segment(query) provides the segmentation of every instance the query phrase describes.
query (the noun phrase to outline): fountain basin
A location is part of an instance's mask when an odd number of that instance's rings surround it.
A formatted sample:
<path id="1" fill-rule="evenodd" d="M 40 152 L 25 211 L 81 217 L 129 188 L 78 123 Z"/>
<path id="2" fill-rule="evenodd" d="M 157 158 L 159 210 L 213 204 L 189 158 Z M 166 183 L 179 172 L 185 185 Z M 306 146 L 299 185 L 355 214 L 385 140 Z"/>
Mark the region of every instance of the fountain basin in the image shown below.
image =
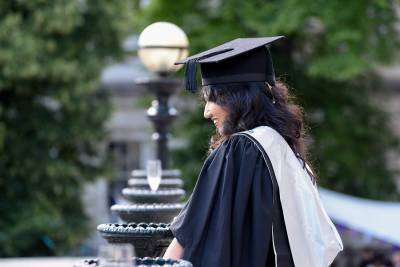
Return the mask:
<path id="1" fill-rule="evenodd" d="M 175 203 L 182 199 L 185 195 L 185 191 L 182 189 L 162 189 L 155 191 L 153 191 L 146 189 L 124 188 L 122 191 L 122 195 L 128 200 L 134 203 Z"/>
<path id="2" fill-rule="evenodd" d="M 102 237 L 110 243 L 130 243 L 135 247 L 136 256 L 141 257 L 158 257 L 163 255 L 173 238 L 173 235 L 169 228 L 170 224 L 160 223 L 139 223 L 121 224 L 112 223 L 108 224 L 100 224 L 97 228 Z"/>
<path id="3" fill-rule="evenodd" d="M 164 259 L 160 257 L 154 258 L 147 257 L 143 258 L 135 258 L 137 257 L 133 258 L 133 262 L 134 262 L 136 267 L 144 267 L 148 266 L 155 267 L 193 267 L 193 265 L 189 262 L 184 260 L 180 260 Z M 82 265 L 85 266 L 92 267 L 96 267 L 100 266 L 99 261 L 99 259 L 84 259 Z"/>
<path id="4" fill-rule="evenodd" d="M 179 203 L 167 204 L 138 204 L 122 205 L 118 204 L 111 206 L 111 211 L 119 216 L 123 221 L 128 222 L 144 222 L 151 223 L 149 222 L 158 223 L 167 223 L 172 221 L 173 219 L 180 211 L 183 208 L 184 204 Z"/>
<path id="5" fill-rule="evenodd" d="M 162 172 L 162 178 L 180 178 L 181 174 L 181 171 L 177 169 L 163 169 Z M 133 178 L 147 178 L 147 174 L 146 170 L 140 169 L 136 169 L 131 172 Z"/>
<path id="6" fill-rule="evenodd" d="M 183 187 L 183 183 L 182 179 L 176 178 L 172 178 L 168 179 L 162 179 L 159 188 L 162 189 L 177 188 L 181 188 Z M 139 178 L 132 178 L 128 180 L 128 185 L 133 188 L 136 189 L 146 189 L 150 190 L 150 187 L 147 181 L 147 179 Z"/>

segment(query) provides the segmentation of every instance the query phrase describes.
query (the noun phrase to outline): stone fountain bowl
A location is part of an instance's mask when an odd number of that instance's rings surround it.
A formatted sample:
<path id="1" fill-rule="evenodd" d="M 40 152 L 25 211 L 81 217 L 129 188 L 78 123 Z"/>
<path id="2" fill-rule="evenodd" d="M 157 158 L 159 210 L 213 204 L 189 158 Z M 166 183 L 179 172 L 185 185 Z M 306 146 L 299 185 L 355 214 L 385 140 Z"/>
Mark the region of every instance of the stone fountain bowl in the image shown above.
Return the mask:
<path id="1" fill-rule="evenodd" d="M 158 223 L 164 223 L 171 222 L 173 219 L 180 211 L 183 208 L 184 204 L 179 203 L 165 204 L 161 203 L 159 204 L 153 203 L 155 204 L 138 204 L 122 205 L 118 204 L 111 206 L 111 211 L 119 216 L 123 221 L 128 222 L 144 222 L 151 223 L 149 222 Z"/>
<path id="2" fill-rule="evenodd" d="M 180 201 L 185 195 L 185 191 L 182 189 L 162 189 L 155 191 L 153 191 L 146 189 L 124 188 L 122 191 L 122 195 L 128 200 L 134 203 L 175 203 Z"/>
<path id="3" fill-rule="evenodd" d="M 97 228 L 103 238 L 107 240 L 110 243 L 130 243 L 135 247 L 136 256 L 141 257 L 157 257 L 161 256 L 169 245 L 173 238 L 173 235 L 169 228 L 170 224 L 160 223 L 139 223 L 121 224 L 112 223 L 108 224 L 100 224 Z"/>
<path id="4" fill-rule="evenodd" d="M 184 260 L 180 260 L 164 259 L 160 257 L 154 258 L 147 257 L 143 258 L 135 258 L 137 257 L 133 258 L 133 262 L 134 262 L 136 267 L 145 267 L 149 266 L 154 267 L 193 267 L 193 265 L 189 262 Z M 99 259 L 86 259 L 82 261 L 83 264 L 77 266 L 97 267 L 101 265 L 99 263 Z"/>
<path id="5" fill-rule="evenodd" d="M 162 189 L 181 188 L 183 187 L 183 183 L 182 179 L 176 178 L 171 178 L 169 179 L 162 179 L 159 188 Z M 128 180 L 128 185 L 133 188 L 138 189 L 146 189 L 150 190 L 149 183 L 148 185 L 147 179 L 139 178 L 132 178 Z"/>
<path id="6" fill-rule="evenodd" d="M 162 173 L 162 178 L 180 178 L 181 174 L 181 171 L 177 169 L 163 169 L 161 175 Z M 138 169 L 137 170 L 133 170 L 131 173 L 134 179 L 135 178 L 147 178 L 147 174 L 146 170 Z"/>

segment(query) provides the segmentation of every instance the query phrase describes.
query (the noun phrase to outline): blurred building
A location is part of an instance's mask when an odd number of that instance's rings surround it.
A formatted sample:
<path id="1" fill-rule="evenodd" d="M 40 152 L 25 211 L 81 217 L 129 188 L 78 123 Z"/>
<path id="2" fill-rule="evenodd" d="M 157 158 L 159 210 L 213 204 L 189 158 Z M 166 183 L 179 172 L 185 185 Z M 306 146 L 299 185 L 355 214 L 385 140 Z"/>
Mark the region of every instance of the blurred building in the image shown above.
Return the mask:
<path id="1" fill-rule="evenodd" d="M 125 185 L 130 172 L 134 169 L 143 168 L 146 160 L 154 155 L 154 146 L 151 140 L 152 126 L 146 115 L 146 108 L 141 108 L 136 106 L 134 101 L 145 94 L 142 88 L 136 86 L 135 81 L 140 78 L 149 77 L 150 74 L 146 71 L 137 57 L 128 57 L 125 61 L 105 68 L 101 77 L 101 81 L 102 87 L 110 93 L 113 111 L 110 119 L 107 124 L 109 135 L 106 146 L 107 152 L 114 161 L 116 168 L 116 177 L 108 177 L 87 185 L 85 189 L 84 200 L 87 212 L 91 218 L 91 229 L 93 229 L 93 234 L 86 244 L 82 254 L 96 254 L 96 249 L 100 243 L 104 242 L 101 237 L 97 234 L 96 229 L 97 225 L 106 222 L 115 222 L 117 218 L 112 218 L 109 209 L 111 205 L 121 200 L 120 192 Z"/>
<path id="2" fill-rule="evenodd" d="M 116 169 L 116 177 L 109 177 L 106 179 L 100 179 L 93 183 L 88 184 L 85 188 L 85 193 L 83 199 L 86 209 L 86 213 L 91 217 L 91 226 L 93 230 L 92 236 L 85 245 L 82 254 L 90 255 L 94 255 L 99 244 L 104 243 L 102 239 L 97 233 L 96 228 L 98 224 L 109 222 L 116 222 L 118 218 L 111 216 L 109 207 L 116 202 L 120 203 L 125 201 L 121 195 L 122 188 L 126 186 L 127 180 L 130 176 L 131 171 L 135 169 L 144 169 L 147 160 L 155 158 L 156 154 L 156 146 L 151 137 L 154 130 L 151 122 L 147 117 L 147 110 L 149 106 L 144 101 L 154 99 L 154 96 L 148 92 L 142 87 L 137 85 L 135 82 L 141 79 L 152 78 L 152 74 L 147 71 L 137 56 L 127 56 L 124 61 L 107 67 L 103 70 L 101 77 L 101 84 L 102 88 L 110 93 L 111 100 L 113 111 L 107 126 L 109 133 L 109 138 L 106 145 L 107 153 L 113 158 Z M 136 51 L 137 47 L 137 36 L 132 36 L 125 41 L 124 45 L 124 49 L 129 53 Z M 171 138 L 168 146 L 172 148 L 182 145 L 182 140 Z M 171 101 L 175 107 L 177 100 L 172 97 Z"/>

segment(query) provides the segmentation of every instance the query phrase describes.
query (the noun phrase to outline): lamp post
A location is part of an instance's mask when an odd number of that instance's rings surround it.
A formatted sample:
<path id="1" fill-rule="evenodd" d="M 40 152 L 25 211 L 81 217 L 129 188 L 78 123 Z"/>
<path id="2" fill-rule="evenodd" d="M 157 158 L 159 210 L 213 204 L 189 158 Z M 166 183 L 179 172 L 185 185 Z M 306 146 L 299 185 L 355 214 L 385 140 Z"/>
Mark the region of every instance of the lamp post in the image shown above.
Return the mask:
<path id="1" fill-rule="evenodd" d="M 139 36 L 138 43 L 139 48 L 138 53 L 140 59 L 147 69 L 157 75 L 157 79 L 138 81 L 138 84 L 147 87 L 149 91 L 156 95 L 156 99 L 152 103 L 151 107 L 146 111 L 149 118 L 153 123 L 155 128 L 152 138 L 157 144 L 157 156 L 161 161 L 163 169 L 168 169 L 168 141 L 169 137 L 168 130 L 172 122 L 177 115 L 176 109 L 169 104 L 169 97 L 179 89 L 182 85 L 181 79 L 173 79 L 168 76 L 180 69 L 181 65 L 174 65 L 175 62 L 188 56 L 188 40 L 185 33 L 177 26 L 171 23 L 165 22 L 156 22 L 146 27 Z"/>

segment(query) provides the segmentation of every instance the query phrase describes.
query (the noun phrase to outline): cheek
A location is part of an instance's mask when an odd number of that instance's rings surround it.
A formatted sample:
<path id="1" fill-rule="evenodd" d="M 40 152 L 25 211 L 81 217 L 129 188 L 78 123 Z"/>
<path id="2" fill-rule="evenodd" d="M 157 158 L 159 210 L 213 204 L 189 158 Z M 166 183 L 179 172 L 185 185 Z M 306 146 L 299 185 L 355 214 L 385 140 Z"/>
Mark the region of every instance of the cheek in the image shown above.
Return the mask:
<path id="1" fill-rule="evenodd" d="M 219 116 L 222 121 L 225 121 L 228 115 L 228 112 L 223 109 L 222 108 L 219 112 Z"/>

